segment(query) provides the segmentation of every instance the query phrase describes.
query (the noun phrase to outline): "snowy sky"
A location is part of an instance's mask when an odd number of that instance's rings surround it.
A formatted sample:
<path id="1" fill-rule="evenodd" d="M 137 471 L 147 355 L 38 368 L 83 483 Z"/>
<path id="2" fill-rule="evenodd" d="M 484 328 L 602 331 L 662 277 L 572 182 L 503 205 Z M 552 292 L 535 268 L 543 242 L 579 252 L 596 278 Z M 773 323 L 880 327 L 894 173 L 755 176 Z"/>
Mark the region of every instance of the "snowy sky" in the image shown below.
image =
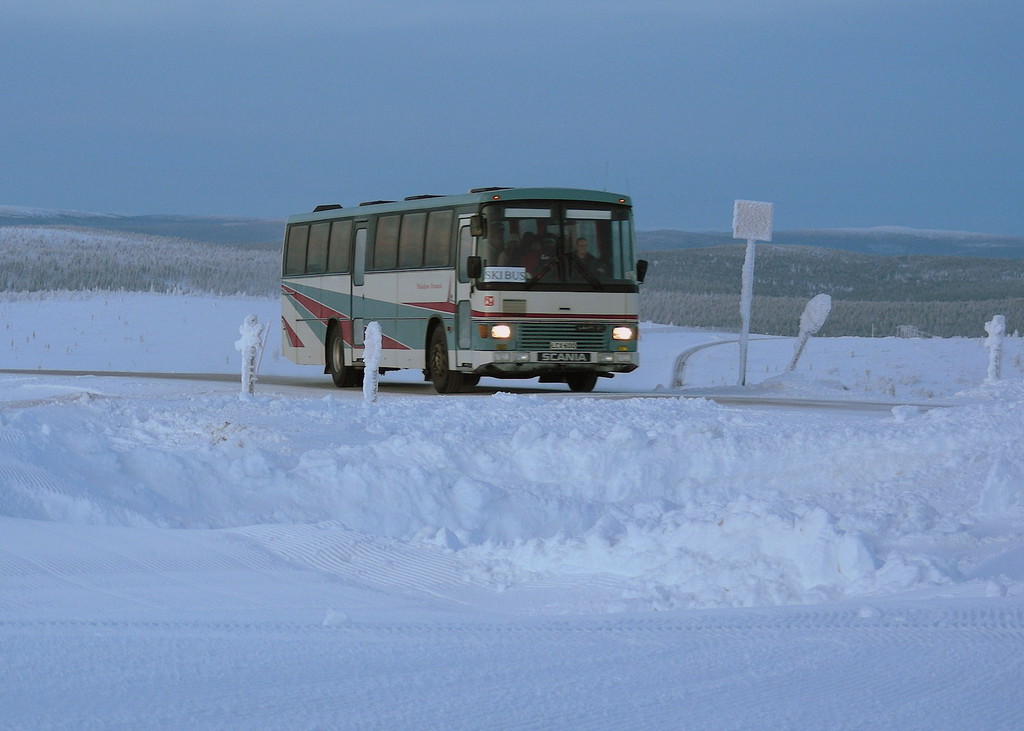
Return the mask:
<path id="1" fill-rule="evenodd" d="M 162 213 L 280 217 L 324 203 L 459 192 L 485 185 L 562 185 L 614 190 L 634 196 L 638 227 L 728 230 L 735 198 L 773 201 L 776 229 L 894 225 L 1024 235 L 1024 88 L 1023 4 L 1017 0 L 710 0 L 678 1 L 396 0 L 376 3 L 242 0 L 36 0 L 0 8 L 0 204 L 137 214 Z"/>

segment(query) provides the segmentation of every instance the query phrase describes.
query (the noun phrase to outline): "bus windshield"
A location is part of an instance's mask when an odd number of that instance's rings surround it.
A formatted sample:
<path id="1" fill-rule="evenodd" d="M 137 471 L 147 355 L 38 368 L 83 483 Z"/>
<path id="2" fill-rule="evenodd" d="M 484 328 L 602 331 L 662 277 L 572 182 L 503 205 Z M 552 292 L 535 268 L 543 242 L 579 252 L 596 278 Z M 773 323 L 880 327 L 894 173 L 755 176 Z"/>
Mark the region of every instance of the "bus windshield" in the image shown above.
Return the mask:
<path id="1" fill-rule="evenodd" d="M 479 254 L 483 261 L 482 287 L 501 285 L 502 289 L 556 288 L 603 289 L 610 285 L 635 285 L 635 258 L 629 207 L 579 202 L 517 201 L 485 206 L 483 212 L 486 223 L 486 237 L 480 241 Z"/>

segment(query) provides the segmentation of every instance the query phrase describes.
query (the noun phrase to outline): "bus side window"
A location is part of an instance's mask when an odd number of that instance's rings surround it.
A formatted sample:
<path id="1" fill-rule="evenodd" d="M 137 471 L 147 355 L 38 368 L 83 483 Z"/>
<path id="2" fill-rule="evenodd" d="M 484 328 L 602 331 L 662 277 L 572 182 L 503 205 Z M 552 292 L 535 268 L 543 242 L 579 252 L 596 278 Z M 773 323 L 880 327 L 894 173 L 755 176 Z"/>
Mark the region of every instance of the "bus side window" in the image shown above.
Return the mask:
<path id="1" fill-rule="evenodd" d="M 382 216 L 377 220 L 372 259 L 372 268 L 376 270 L 386 270 L 396 268 L 398 251 L 398 237 L 402 215 L 392 215 L 390 216 Z"/>
<path id="2" fill-rule="evenodd" d="M 625 272 L 633 268 L 632 262 L 626 260 L 626 254 L 632 250 L 632 241 L 630 237 L 630 228 L 628 220 L 613 221 L 612 236 L 612 273 L 615 278 L 621 278 L 625 277 Z"/>
<path id="3" fill-rule="evenodd" d="M 327 271 L 339 273 L 348 272 L 351 255 L 352 221 L 348 220 L 334 221 L 331 228 L 327 262 Z"/>
<path id="4" fill-rule="evenodd" d="M 423 267 L 424 249 L 424 231 L 427 218 L 427 213 L 407 213 L 403 217 L 399 242 L 398 267 L 403 268 L 419 268 Z"/>
<path id="5" fill-rule="evenodd" d="M 433 267 L 450 266 L 452 222 L 453 222 L 453 210 L 440 210 L 430 212 L 427 227 L 424 267 Z"/>
<path id="6" fill-rule="evenodd" d="M 330 226 L 330 222 L 314 223 L 310 228 L 306 264 L 306 273 L 322 273 L 326 271 L 328 239 Z"/>
<path id="7" fill-rule="evenodd" d="M 286 240 L 286 249 L 284 261 L 284 275 L 296 275 L 305 273 L 306 254 L 309 230 L 309 225 L 297 225 L 289 227 Z"/>

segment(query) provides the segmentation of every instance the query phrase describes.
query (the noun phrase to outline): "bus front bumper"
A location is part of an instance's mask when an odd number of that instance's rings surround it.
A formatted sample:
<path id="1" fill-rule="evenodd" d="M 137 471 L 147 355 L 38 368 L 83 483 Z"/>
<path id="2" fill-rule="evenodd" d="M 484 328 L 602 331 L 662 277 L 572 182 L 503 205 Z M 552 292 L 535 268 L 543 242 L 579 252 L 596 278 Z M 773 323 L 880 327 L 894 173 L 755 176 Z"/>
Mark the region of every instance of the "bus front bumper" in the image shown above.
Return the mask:
<path id="1" fill-rule="evenodd" d="M 479 354 L 485 362 L 474 364 L 473 373 L 492 377 L 521 378 L 577 372 L 596 372 L 600 375 L 631 372 L 638 367 L 638 354 L 634 352 L 586 352 L 576 351 L 554 352 L 493 351 Z"/>

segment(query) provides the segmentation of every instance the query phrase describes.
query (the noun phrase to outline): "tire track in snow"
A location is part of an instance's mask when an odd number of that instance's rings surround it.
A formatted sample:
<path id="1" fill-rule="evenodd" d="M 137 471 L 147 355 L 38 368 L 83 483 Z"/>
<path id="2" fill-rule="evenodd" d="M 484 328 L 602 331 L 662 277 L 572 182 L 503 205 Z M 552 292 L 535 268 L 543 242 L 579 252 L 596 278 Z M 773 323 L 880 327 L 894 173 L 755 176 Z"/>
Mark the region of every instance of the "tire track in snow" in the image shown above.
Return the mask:
<path id="1" fill-rule="evenodd" d="M 0 486 L 4 493 L 4 504 L 0 505 L 0 516 L 13 515 L 40 520 L 50 520 L 54 514 L 77 514 L 88 511 L 89 501 L 87 497 L 80 496 L 65 482 L 44 469 L 17 459 L 0 457 Z"/>
<path id="2" fill-rule="evenodd" d="M 0 545 L 0 553 L 5 553 L 12 557 L 23 566 L 30 566 L 57 579 L 62 583 L 74 586 L 89 592 L 111 597 L 151 608 L 160 608 L 162 605 L 125 592 L 101 586 L 94 581 L 84 579 L 79 574 L 88 572 L 81 570 L 71 571 L 69 567 L 56 565 L 44 560 L 38 560 L 13 549 L 9 546 Z"/>
<path id="3" fill-rule="evenodd" d="M 461 634 L 468 633 L 512 635 L 534 634 L 599 636 L 692 634 L 694 639 L 729 640 L 748 638 L 755 635 L 778 638 L 790 631 L 820 630 L 824 635 L 839 638 L 846 633 L 852 640 L 884 639 L 901 634 L 910 639 L 938 632 L 956 633 L 979 633 L 994 640 L 1024 642 L 1024 606 L 1014 600 L 995 600 L 1002 606 L 990 606 L 981 611 L 973 607 L 911 610 L 883 606 L 883 617 L 860 618 L 857 612 L 845 609 L 808 611 L 791 607 L 772 607 L 773 621 L 760 621 L 758 609 L 692 610 L 674 610 L 649 618 L 645 614 L 569 616 L 564 618 L 532 617 L 495 621 L 482 618 L 478 621 L 422 620 L 356 621 L 325 625 L 320 621 L 256 620 L 252 621 L 155 619 L 149 620 L 115 619 L 0 619 L 0 626 L 105 627 L 187 629 L 200 627 L 219 630 L 257 630 L 269 633 L 301 631 L 316 634 L 367 634 L 414 635 L 427 631 L 438 634 Z M 954 600 L 958 603 L 990 602 L 994 600 Z"/>
<path id="4" fill-rule="evenodd" d="M 95 555 L 93 570 L 106 575 L 140 574 L 160 577 L 159 594 L 174 593 L 174 587 L 186 587 L 201 594 L 232 599 L 239 604 L 268 608 L 276 605 L 252 595 L 243 595 L 225 588 L 221 578 L 226 573 L 257 571 L 264 569 L 272 563 L 265 557 L 251 552 L 243 557 L 241 549 L 237 556 L 214 550 L 208 541 L 189 541 L 179 530 L 173 533 L 175 551 L 153 551 L 144 546 L 135 546 L 130 554 L 127 549 L 114 547 L 110 542 L 101 542 L 87 538 L 78 531 L 68 538 L 80 547 L 84 546 Z M 147 593 L 155 601 L 160 601 L 153 591 Z"/>
<path id="5" fill-rule="evenodd" d="M 28 491 L 44 491 L 73 497 L 74 492 L 61 480 L 54 477 L 47 471 L 33 465 L 24 463 L 19 460 L 0 458 L 0 482 L 6 486 L 19 488 Z"/>
<path id="6" fill-rule="evenodd" d="M 288 597 L 313 596 L 319 587 L 317 580 L 297 574 L 293 567 L 268 552 L 244 543 L 221 531 L 190 531 L 174 529 L 143 529 L 45 523 L 45 530 L 21 520 L 4 521 L 0 527 L 6 539 L 0 549 L 0 578 L 9 589 L 2 593 L 7 607 L 52 604 L 53 586 L 48 577 L 91 593 L 106 595 L 152 607 L 185 609 L 193 606 L 274 609 L 282 606 L 273 589 L 297 587 L 303 591 L 289 591 Z"/>
<path id="7" fill-rule="evenodd" d="M 15 446 L 24 442 L 26 438 L 23 431 L 6 427 L 0 427 L 0 445 Z"/>
<path id="8" fill-rule="evenodd" d="M 400 541 L 353 531 L 332 522 L 311 525 L 263 526 L 235 529 L 229 531 L 253 541 L 269 551 L 295 564 L 333 575 L 353 579 L 378 588 L 394 588 L 418 591 L 435 597 L 458 600 L 459 590 L 490 588 L 490 584 L 467 576 L 467 564 L 455 555 L 429 546 L 404 544 Z"/>

